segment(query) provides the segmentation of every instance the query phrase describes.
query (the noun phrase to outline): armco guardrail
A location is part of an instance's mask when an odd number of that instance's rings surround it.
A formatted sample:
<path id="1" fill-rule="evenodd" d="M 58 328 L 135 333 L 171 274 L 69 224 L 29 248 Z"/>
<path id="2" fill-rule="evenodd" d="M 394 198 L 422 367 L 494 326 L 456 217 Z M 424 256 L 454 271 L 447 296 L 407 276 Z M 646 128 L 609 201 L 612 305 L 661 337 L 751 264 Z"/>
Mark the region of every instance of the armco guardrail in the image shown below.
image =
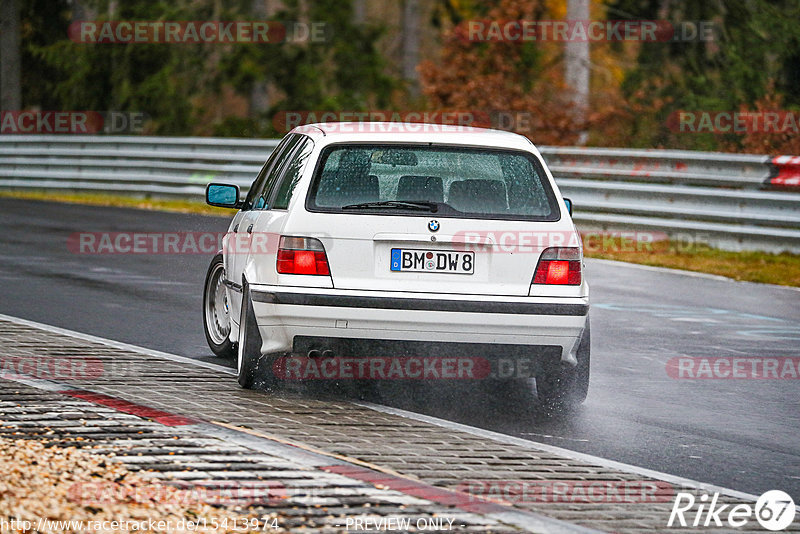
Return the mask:
<path id="1" fill-rule="evenodd" d="M 653 230 L 687 243 L 706 242 L 720 248 L 733 250 L 800 251 L 800 189 L 779 186 L 791 186 L 791 181 L 774 182 L 776 176 L 790 176 L 790 172 L 767 156 L 681 151 L 612 149 L 561 147 L 541 147 L 542 152 L 564 195 L 571 198 L 576 206 L 574 217 L 579 227 L 604 230 L 624 228 Z"/>
<path id="2" fill-rule="evenodd" d="M 798 158 L 681 151 L 540 147 L 564 195 L 574 200 L 574 217 L 579 227 L 586 230 L 641 229 L 663 232 L 674 238 L 691 243 L 703 241 L 722 248 L 800 252 L 800 187 L 796 187 Z M 243 139 L 88 136 L 20 136 L 0 136 L 0 189 L 48 189 L 201 198 L 206 182 L 217 181 L 236 183 L 245 191 L 278 141 Z"/>
<path id="3" fill-rule="evenodd" d="M 81 190 L 86 191 L 154 195 L 202 196 L 206 183 L 213 180 L 235 183 L 247 189 L 269 154 L 277 144 L 277 140 L 226 139 L 214 138 L 118 137 L 107 136 L 0 136 L 0 188 Z"/>

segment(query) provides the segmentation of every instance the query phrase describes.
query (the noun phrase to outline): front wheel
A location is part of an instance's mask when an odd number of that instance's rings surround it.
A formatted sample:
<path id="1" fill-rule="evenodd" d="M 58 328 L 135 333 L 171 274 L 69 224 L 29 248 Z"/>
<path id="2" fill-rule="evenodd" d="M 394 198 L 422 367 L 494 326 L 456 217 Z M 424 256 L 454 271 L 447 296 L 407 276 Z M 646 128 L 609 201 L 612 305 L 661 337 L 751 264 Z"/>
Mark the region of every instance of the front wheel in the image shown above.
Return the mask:
<path id="1" fill-rule="evenodd" d="M 540 402 L 545 405 L 570 408 L 579 405 L 586 399 L 588 392 L 590 372 L 590 330 L 588 319 L 578 347 L 576 356 L 577 360 L 576 367 L 563 365 L 536 378 L 537 395 Z"/>
<path id="2" fill-rule="evenodd" d="M 203 313 L 205 335 L 208 345 L 216 356 L 223 358 L 234 358 L 237 353 L 236 344 L 229 339 L 231 328 L 230 312 L 226 289 L 224 285 L 225 274 L 222 254 L 217 254 L 212 260 L 207 272 L 204 286 Z"/>

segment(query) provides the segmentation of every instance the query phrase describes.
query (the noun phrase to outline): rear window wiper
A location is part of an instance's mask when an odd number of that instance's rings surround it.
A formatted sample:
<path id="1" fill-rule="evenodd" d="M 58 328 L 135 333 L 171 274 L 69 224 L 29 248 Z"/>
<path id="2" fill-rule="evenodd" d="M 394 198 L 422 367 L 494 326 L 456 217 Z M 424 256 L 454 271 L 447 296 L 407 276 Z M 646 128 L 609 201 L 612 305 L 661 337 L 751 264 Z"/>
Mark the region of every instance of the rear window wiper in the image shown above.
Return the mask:
<path id="1" fill-rule="evenodd" d="M 346 205 L 340 209 L 347 210 L 374 209 L 387 208 L 410 209 L 412 210 L 427 211 L 435 213 L 439 210 L 439 204 L 435 202 L 415 201 L 406 201 L 394 200 L 390 201 L 369 202 Z"/>

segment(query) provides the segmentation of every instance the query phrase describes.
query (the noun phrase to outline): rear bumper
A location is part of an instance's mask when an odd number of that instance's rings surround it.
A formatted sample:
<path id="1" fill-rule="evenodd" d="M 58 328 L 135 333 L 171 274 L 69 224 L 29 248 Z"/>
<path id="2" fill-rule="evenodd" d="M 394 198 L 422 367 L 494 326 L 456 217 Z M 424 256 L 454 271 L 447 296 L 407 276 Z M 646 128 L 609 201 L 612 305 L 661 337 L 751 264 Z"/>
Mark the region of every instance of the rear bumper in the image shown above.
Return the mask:
<path id="1" fill-rule="evenodd" d="M 575 364 L 575 350 L 586 323 L 589 307 L 588 298 L 565 298 L 428 295 L 417 293 L 360 291 L 260 285 L 249 285 L 255 312 L 263 342 L 262 353 L 271 354 L 295 352 L 301 354 L 310 349 L 341 351 L 348 355 L 365 356 L 367 351 L 381 351 L 384 356 L 391 350 L 434 356 L 479 351 L 489 358 L 530 349 L 531 354 L 553 354 L 553 347 L 559 347 L 560 361 Z"/>

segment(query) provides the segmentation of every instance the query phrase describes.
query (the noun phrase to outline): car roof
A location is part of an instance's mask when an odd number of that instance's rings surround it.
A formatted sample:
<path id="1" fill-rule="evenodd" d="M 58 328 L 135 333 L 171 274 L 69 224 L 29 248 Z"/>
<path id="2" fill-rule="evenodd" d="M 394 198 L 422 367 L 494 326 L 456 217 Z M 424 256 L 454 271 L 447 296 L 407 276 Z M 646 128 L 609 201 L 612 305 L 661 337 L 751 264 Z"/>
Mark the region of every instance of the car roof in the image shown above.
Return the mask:
<path id="1" fill-rule="evenodd" d="M 302 125 L 295 128 L 289 133 L 302 133 L 323 144 L 348 142 L 363 143 L 428 143 L 448 145 L 479 146 L 531 150 L 534 145 L 525 137 L 515 133 L 499 130 L 456 125 L 421 123 L 387 122 L 330 122 Z"/>

